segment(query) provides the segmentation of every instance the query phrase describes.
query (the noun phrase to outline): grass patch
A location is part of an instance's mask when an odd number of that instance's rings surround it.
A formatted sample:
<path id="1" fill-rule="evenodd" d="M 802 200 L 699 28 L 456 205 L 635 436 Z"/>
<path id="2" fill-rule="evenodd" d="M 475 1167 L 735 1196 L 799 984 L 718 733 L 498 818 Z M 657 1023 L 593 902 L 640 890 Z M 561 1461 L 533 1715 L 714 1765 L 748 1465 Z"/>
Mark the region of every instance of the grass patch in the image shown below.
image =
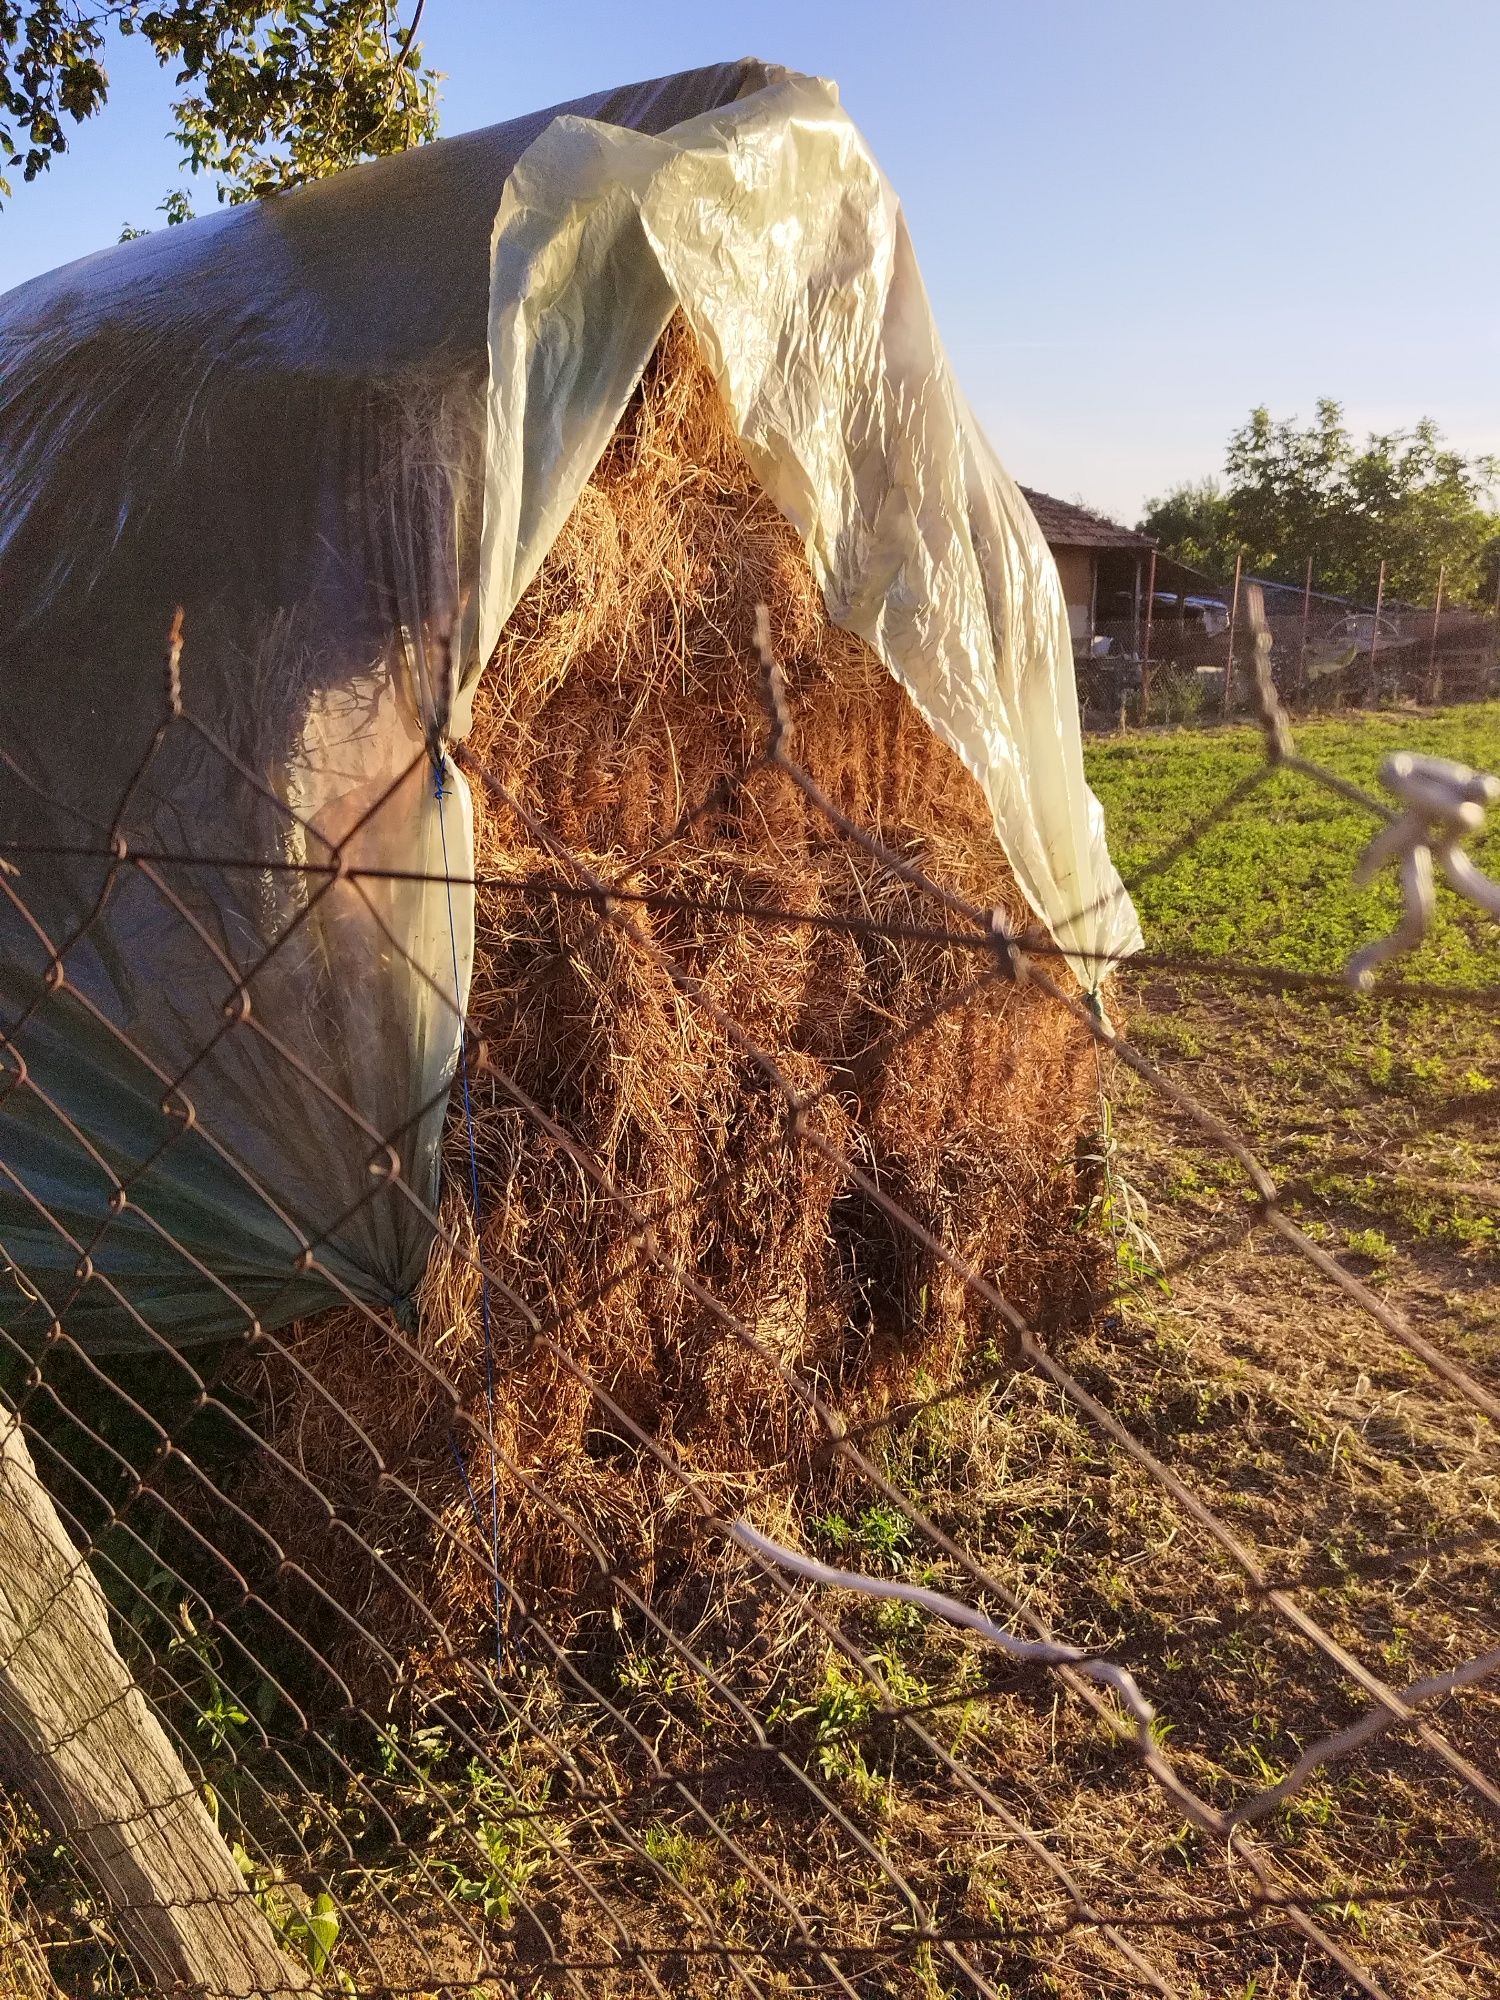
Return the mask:
<path id="1" fill-rule="evenodd" d="M 1254 728 L 1149 733 L 1088 743 L 1088 774 L 1105 807 L 1112 852 L 1129 882 L 1205 820 L 1209 822 L 1184 855 L 1135 890 L 1142 923 L 1152 950 L 1337 974 L 1352 951 L 1393 926 L 1400 906 L 1392 875 L 1362 890 L 1352 884 L 1353 864 L 1377 825 L 1371 816 L 1303 776 L 1272 771 L 1248 798 L 1216 810 L 1265 765 L 1263 742 Z M 1426 715 L 1364 715 L 1307 723 L 1295 730 L 1298 747 L 1307 758 L 1379 795 L 1378 767 L 1394 750 L 1417 749 L 1490 770 L 1500 769 L 1500 703 L 1483 703 Z M 1400 968 L 1408 978 L 1477 986 L 1500 979 L 1500 928 L 1443 887 L 1437 921 L 1426 944 Z M 1499 821 L 1472 846 L 1473 858 L 1492 872 L 1500 868 Z"/>

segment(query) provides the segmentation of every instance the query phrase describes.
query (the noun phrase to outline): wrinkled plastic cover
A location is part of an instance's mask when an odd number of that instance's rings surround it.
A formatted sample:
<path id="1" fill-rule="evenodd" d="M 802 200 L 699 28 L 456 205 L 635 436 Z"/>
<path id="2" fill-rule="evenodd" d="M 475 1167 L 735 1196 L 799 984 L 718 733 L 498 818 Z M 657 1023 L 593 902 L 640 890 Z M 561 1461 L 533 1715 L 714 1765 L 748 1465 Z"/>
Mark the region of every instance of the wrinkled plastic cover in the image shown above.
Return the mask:
<path id="1" fill-rule="evenodd" d="M 0 299 L 0 850 L 0 1063 L 0 1321 L 39 1338 L 54 1312 L 96 1348 L 242 1332 L 245 1302 L 269 1327 L 339 1296 L 404 1309 L 422 1273 L 431 1227 L 387 1181 L 391 1140 L 405 1180 L 431 1208 L 472 949 L 472 830 L 463 778 L 442 755 L 503 624 L 596 465 L 668 317 L 680 303 L 712 363 L 757 476 L 802 534 L 834 618 L 867 639 L 984 787 L 1021 887 L 1082 973 L 1138 940 L 1083 774 L 1065 611 L 1054 566 L 1028 511 L 969 416 L 939 348 L 897 203 L 830 87 L 746 61 L 634 87 L 437 145 L 89 258 Z M 183 716 L 171 717 L 162 654 L 174 604 L 184 606 Z"/>
<path id="2" fill-rule="evenodd" d="M 1139 948 L 1139 928 L 1108 856 L 1101 813 L 1084 777 L 1069 625 L 1055 564 L 1028 507 L 966 408 L 938 339 L 900 206 L 830 84 L 790 75 L 742 102 L 707 113 L 658 138 L 562 117 L 529 149 L 508 183 L 497 223 L 491 301 L 487 500 L 475 659 L 483 660 L 592 472 L 673 307 L 681 305 L 712 367 L 756 476 L 802 536 L 832 619 L 867 641 L 983 787 L 1018 883 L 1090 989 L 1103 961 Z"/>

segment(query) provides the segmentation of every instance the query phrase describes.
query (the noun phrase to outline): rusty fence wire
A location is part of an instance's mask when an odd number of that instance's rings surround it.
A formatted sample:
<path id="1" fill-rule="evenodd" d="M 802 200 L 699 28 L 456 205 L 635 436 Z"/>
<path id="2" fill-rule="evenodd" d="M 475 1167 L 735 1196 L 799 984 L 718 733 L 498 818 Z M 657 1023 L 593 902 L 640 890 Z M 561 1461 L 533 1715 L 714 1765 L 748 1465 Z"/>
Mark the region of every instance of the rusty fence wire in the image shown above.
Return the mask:
<path id="1" fill-rule="evenodd" d="M 156 1151 L 131 1160 L 43 1088 L 26 1061 L 30 1023 L 52 995 L 92 1005 L 69 969 L 124 879 L 148 885 L 162 923 L 192 923 L 179 886 L 196 857 L 134 843 L 129 792 L 110 823 L 78 838 L 105 870 L 94 914 L 70 937 L 35 927 L 22 842 L 0 860 L 0 893 L 41 954 L 32 1004 L 0 1025 L 1 1086 L 93 1164 L 100 1200 L 85 1221 L 0 1157 L 0 1173 L 74 1260 L 64 1296 L 5 1253 L 4 1383 L 13 1497 L 31 1481 L 63 1522 L 70 1554 L 53 1585 L 8 1593 L 0 1732 L 21 1730 L 14 1689 L 47 1653 L 57 1608 L 95 1580 L 123 1680 L 30 1747 L 55 1762 L 114 1709 L 179 1764 L 228 1871 L 201 1887 L 133 1878 L 121 1857 L 145 1853 L 129 1810 L 93 1826 L 9 1770 L 0 1951 L 10 1991 L 62 1994 L 677 1995 L 1366 1994 L 1479 1992 L 1495 1966 L 1496 1750 L 1492 1441 L 1500 1390 L 1461 1327 L 1409 1314 L 1301 1221 L 1220 1094 L 1197 1095 L 1136 1029 L 1153 978 L 1211 991 L 1313 995 L 1342 1017 L 1365 1005 L 1348 981 L 1148 950 L 1089 1001 L 1045 937 L 1000 923 L 843 813 L 808 776 L 765 636 L 766 726 L 757 756 L 669 833 L 678 840 L 771 775 L 904 898 L 900 923 L 732 898 L 692 906 L 654 887 L 648 857 L 608 878 L 459 747 L 448 753 L 551 861 L 506 894 L 652 968 L 681 1012 L 733 1046 L 762 1123 L 749 1154 L 773 1177 L 807 1159 L 991 1330 L 871 1415 L 837 1368 L 743 1317 L 713 1243 L 684 1248 L 656 1188 L 623 1179 L 574 1120 L 565 1081 L 542 1103 L 467 1024 L 461 1094 L 503 1112 L 512 1150 L 544 1149 L 622 1247 L 614 1267 L 545 1297 L 483 1245 L 460 1183 L 433 1213 L 402 1172 L 402 1135 L 372 1131 L 309 1066 L 299 1085 L 344 1116 L 378 1194 L 435 1235 L 457 1293 L 512 1321 L 555 1392 L 581 1400 L 601 1466 L 631 1468 L 591 1502 L 494 1419 L 511 1386 L 501 1367 L 480 1398 L 456 1385 L 448 1349 L 352 1292 L 323 1250 L 344 1215 L 288 1215 L 210 1130 L 222 1166 L 300 1243 L 287 1285 L 314 1275 L 341 1306 L 340 1365 L 184 1247 L 183 1271 L 239 1306 L 239 1339 L 187 1350 L 158 1333 L 100 1258 L 122 1216 L 171 1234 L 148 1210 L 152 1172 L 199 1127 L 191 1073 L 154 1075 L 163 1111 Z M 828 1095 L 709 989 L 692 923 L 766 937 L 817 924 L 874 953 L 892 938 L 937 944 L 965 969 L 938 1000 L 889 1022 L 893 1045 L 1025 989 L 1091 1047 L 1104 1103 L 1128 1094 L 1069 1165 L 1072 1291 L 1019 1302 L 893 1189 L 823 1109 Z M 1361 1328 L 1355 1348 L 1468 1441 L 1442 1474 L 1469 1484 L 1462 1533 L 1297 1570 L 1122 1385 L 1157 1302 L 1245 1245 L 1298 1271 L 1293 1351 L 1333 1312 Z M 773 1458 L 714 1456 L 626 1393 L 581 1330 L 611 1290 L 645 1275 L 747 1358 L 743 1377 L 814 1441 L 796 1482 Z M 1129 1119 L 1215 1158 L 1226 1190 L 1214 1228 L 1165 1253 L 1137 1210 L 1119 1146 Z M 1399 1649 L 1353 1638 L 1336 1594 L 1352 1574 L 1395 1591 L 1407 1613 L 1429 1592 L 1467 1592 L 1474 1617 L 1458 1652 L 1406 1675 Z M 150 1959 L 155 1904 L 196 1898 L 254 1912 L 260 1970 L 209 1978 Z M 448 1456 L 406 1466 L 345 1397 L 351 1347 L 446 1434 Z M 256 984 L 290 937 L 283 929 L 245 967 L 207 934 L 198 947 L 223 986 L 223 1033 L 256 1039 L 267 1066 L 298 1060 L 260 1021 Z M 1468 799 L 1415 805 L 1389 856 L 1409 874 L 1418 931 L 1433 868 L 1477 823 Z M 1274 691 L 1265 621 L 1255 624 L 1250 686 L 1271 770 L 1351 791 L 1300 756 Z M 184 733 L 239 782 L 259 782 L 193 715 L 190 656 L 147 758 Z M 1413 1028 L 1438 1004 L 1493 1018 L 1493 989 L 1445 997 L 1405 981 L 1393 953 L 1379 993 Z M 92 1289 L 138 1336 L 129 1361 L 103 1359 L 69 1329 Z M 1313 1501 L 1305 1463 L 1267 1453 L 1259 1475 L 1289 1533 Z M 363 894 L 359 873 L 307 827 L 309 901 L 332 881 Z M 519 1580 L 511 1528 L 521 1517 L 565 1584 Z M 1362 1432 L 1359 1449 L 1401 1467 L 1423 1449 L 1398 1425 Z M 1374 833 L 1402 824 L 1403 802 L 1359 797 Z M 1153 1620 L 1122 1616 L 1122 1577 L 1139 1578 Z M 1290 1728 L 1266 1728 L 1288 1678 L 1301 1690 Z M 386 1520 L 427 1551 L 415 1566 L 380 1536 Z M 1295 1423 L 1337 1425 L 1313 1383 Z M 650 1495 L 651 1520 L 614 1518 L 631 1490 Z M 94 1026 L 143 1063 L 128 1034 L 95 1010 Z M 1257 1421 L 1253 1382 L 1232 1421 Z"/>

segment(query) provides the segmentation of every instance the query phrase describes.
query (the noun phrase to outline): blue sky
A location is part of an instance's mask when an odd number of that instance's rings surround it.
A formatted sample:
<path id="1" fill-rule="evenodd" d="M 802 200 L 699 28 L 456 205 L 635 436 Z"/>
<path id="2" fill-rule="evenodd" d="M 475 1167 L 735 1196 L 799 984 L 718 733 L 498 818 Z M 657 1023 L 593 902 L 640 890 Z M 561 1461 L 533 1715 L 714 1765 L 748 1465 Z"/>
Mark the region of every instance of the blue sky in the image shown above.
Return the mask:
<path id="1" fill-rule="evenodd" d="M 1491 0 L 1261 0 L 1253 7 L 1216 0 L 800 0 L 637 0 L 627 7 L 601 0 L 428 0 L 423 31 L 430 61 L 443 72 L 443 129 L 455 132 L 605 85 L 750 52 L 834 78 L 906 205 L 937 317 L 968 394 L 1010 470 L 1023 481 L 1133 518 L 1145 497 L 1179 478 L 1216 471 L 1227 432 L 1259 400 L 1279 414 L 1307 413 L 1320 393 L 1343 399 L 1356 426 L 1390 428 L 1432 414 L 1463 449 L 1500 452 L 1500 116 L 1500 8 Z M 46 178 L 17 192 L 0 218 L 0 289 L 115 238 L 126 221 L 147 225 L 177 171 L 166 133 L 172 86 L 135 45 L 111 53 L 112 101 Z"/>

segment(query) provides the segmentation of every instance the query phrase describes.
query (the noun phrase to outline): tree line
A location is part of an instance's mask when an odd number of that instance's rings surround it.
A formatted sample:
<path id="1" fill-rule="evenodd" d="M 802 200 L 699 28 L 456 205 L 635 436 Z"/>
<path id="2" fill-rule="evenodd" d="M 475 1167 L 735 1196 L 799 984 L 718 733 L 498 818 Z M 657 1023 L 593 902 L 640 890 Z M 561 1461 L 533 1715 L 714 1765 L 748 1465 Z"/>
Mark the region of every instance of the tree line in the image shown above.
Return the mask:
<path id="1" fill-rule="evenodd" d="M 1250 574 L 1302 586 L 1310 557 L 1316 589 L 1367 602 L 1373 599 L 1383 560 L 1387 597 L 1430 604 L 1442 570 L 1445 602 L 1477 604 L 1493 602 L 1500 573 L 1500 519 L 1489 504 L 1498 464 L 1487 456 L 1468 457 L 1451 448 L 1433 421 L 1356 440 L 1337 401 L 1322 398 L 1310 423 L 1274 418 L 1261 406 L 1229 437 L 1223 478 L 1184 483 L 1148 503 L 1139 527 L 1156 538 L 1164 553 L 1215 578 L 1228 579 L 1239 556 Z"/>

